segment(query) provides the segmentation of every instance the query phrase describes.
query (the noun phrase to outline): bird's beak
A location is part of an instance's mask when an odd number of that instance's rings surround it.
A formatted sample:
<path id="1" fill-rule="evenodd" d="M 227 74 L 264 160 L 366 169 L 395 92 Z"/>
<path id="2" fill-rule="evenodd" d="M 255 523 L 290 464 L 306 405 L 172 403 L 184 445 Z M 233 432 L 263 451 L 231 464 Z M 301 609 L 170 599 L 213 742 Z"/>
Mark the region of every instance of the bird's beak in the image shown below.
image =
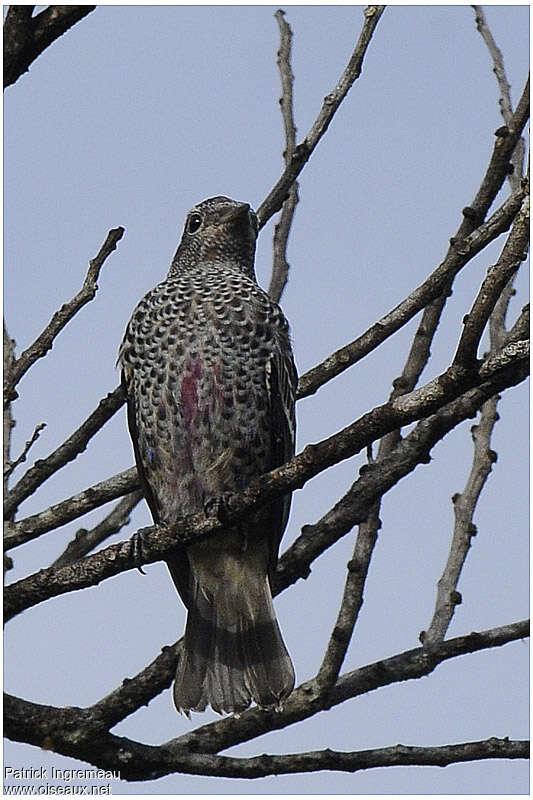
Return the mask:
<path id="1" fill-rule="evenodd" d="M 249 204 L 245 203 L 238 204 L 239 205 L 229 209 L 219 218 L 220 223 L 225 223 L 233 221 L 247 215 L 250 210 Z"/>

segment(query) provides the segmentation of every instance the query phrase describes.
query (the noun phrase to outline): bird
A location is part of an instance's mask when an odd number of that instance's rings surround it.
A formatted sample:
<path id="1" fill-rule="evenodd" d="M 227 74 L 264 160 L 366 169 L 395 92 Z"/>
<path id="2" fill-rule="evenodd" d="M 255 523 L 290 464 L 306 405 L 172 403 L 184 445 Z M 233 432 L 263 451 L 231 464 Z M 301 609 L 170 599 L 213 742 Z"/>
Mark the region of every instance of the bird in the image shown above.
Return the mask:
<path id="1" fill-rule="evenodd" d="M 178 518 L 203 510 L 289 460 L 295 449 L 295 403 L 297 376 L 287 321 L 281 309 L 257 283 L 254 265 L 258 220 L 249 204 L 216 195 L 197 204 L 188 212 L 181 238 L 166 277 L 139 301 L 128 323 L 118 357 L 127 404 L 128 425 L 141 484 L 155 524 L 171 526 Z M 204 539 L 173 549 L 166 561 L 172 579 L 188 613 L 173 690 L 175 709 L 187 715 L 210 707 L 220 714 L 238 714 L 254 703 L 261 709 L 280 709 L 294 687 L 295 672 L 273 609 L 272 586 L 280 544 L 289 516 L 291 497 L 289 493 Z"/>

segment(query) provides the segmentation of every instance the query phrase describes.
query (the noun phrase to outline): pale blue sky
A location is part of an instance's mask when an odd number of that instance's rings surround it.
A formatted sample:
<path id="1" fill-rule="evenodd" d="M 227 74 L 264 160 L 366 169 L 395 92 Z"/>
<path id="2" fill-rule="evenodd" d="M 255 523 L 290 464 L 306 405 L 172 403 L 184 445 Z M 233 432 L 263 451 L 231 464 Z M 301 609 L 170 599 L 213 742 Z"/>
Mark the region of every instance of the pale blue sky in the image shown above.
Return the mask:
<path id="1" fill-rule="evenodd" d="M 18 453 L 38 422 L 48 422 L 29 462 L 51 452 L 118 382 L 115 353 L 136 300 L 165 275 L 188 209 L 203 198 L 221 193 L 258 206 L 281 172 L 283 141 L 276 60 L 278 33 L 273 6 L 100 6 L 45 52 L 4 96 L 4 287 L 7 324 L 19 352 L 35 338 L 59 305 L 75 293 L 109 228 L 123 224 L 127 233 L 102 270 L 97 297 L 58 338 L 51 354 L 22 380 L 15 408 L 14 454 Z M 362 73 L 300 178 L 300 198 L 289 247 L 290 281 L 281 303 L 291 323 L 296 361 L 301 373 L 356 336 L 401 300 L 438 264 L 483 175 L 500 119 L 492 66 L 469 6 L 390 6 L 377 27 Z M 183 630 L 184 612 L 163 564 L 107 580 L 99 587 L 50 601 L 13 620 L 6 629 L 6 690 L 35 702 L 81 706 L 92 703 L 139 670 Z M 332 749 L 355 750 L 396 744 L 435 745 L 500 736 L 527 737 L 527 644 L 520 642 L 446 663 L 428 678 L 379 690 L 291 728 L 231 750 L 233 755 Z M 382 511 L 383 524 L 366 587 L 365 602 L 344 667 L 348 670 L 418 645 L 418 633 L 428 625 L 453 525 L 451 495 L 465 485 L 471 450 L 468 421 L 433 451 L 434 459 L 386 496 Z M 528 614 L 527 387 L 523 385 L 503 396 L 494 444 L 499 457 L 475 518 L 479 529 L 459 587 L 463 597 L 449 633 L 453 636 L 522 619 Z M 526 793 L 529 766 L 524 762 L 490 761 L 439 768 L 403 768 L 269 778 L 252 782 L 173 775 L 155 782 L 113 786 L 114 793 L 414 793 Z M 345 65 L 361 26 L 360 6 L 285 6 L 294 34 L 295 116 L 301 140 Z M 317 671 L 335 616 L 353 543 L 352 533 L 313 565 L 312 575 L 276 599 L 279 618 L 301 682 Z M 299 448 L 332 433 L 387 398 L 393 378 L 400 373 L 415 322 L 298 408 Z M 24 517 L 132 465 L 131 447 L 122 410 L 73 464 L 58 473 L 20 509 Z M 453 355 L 461 322 L 487 266 L 497 259 L 501 240 L 460 274 L 440 327 L 425 380 L 443 369 Z M 514 102 L 519 97 L 528 67 L 528 6 L 487 6 L 486 16 L 504 56 Z M 295 495 L 284 546 L 297 536 L 303 524 L 314 522 L 347 490 L 363 461 L 359 456 L 328 471 Z M 113 731 L 154 745 L 192 729 L 191 723 L 176 714 L 167 691 Z M 16 551 L 11 581 L 51 563 L 80 526 L 88 527 L 102 517 L 102 510 Z M 5 764 L 79 766 L 78 762 L 7 741 Z M 269 283 L 272 222 L 261 232 L 257 261 L 259 282 Z M 513 320 L 528 296 L 523 275 L 509 313 Z M 122 538 L 150 519 L 143 506 Z M 198 725 L 211 718 L 195 714 Z"/>

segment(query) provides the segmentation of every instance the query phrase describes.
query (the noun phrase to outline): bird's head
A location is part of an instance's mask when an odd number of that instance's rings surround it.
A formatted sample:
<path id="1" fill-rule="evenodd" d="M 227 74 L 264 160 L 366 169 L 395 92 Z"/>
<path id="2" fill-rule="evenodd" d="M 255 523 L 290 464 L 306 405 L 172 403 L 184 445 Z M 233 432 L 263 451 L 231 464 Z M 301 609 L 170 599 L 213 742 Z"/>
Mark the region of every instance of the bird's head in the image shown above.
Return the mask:
<path id="1" fill-rule="evenodd" d="M 206 263 L 231 265 L 254 278 L 254 263 L 255 247 L 258 230 L 257 218 L 249 204 L 235 201 L 223 196 L 217 196 L 203 201 L 192 208 L 187 216 L 181 240 L 170 267 L 169 276 L 192 269 L 201 264 Z"/>

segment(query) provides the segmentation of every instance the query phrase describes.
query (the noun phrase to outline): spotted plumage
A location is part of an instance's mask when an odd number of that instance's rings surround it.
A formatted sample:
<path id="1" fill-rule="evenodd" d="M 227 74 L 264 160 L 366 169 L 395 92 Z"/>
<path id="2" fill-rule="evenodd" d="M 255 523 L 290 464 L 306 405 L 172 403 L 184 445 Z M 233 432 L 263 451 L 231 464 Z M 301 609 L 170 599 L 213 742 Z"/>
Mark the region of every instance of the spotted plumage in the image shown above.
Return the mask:
<path id="1" fill-rule="evenodd" d="M 138 469 L 155 523 L 170 524 L 181 516 L 202 510 L 209 501 L 247 486 L 252 479 L 284 463 L 294 452 L 294 403 L 297 378 L 290 346 L 288 326 L 281 310 L 255 282 L 254 261 L 257 221 L 248 205 L 217 196 L 194 206 L 187 218 L 184 231 L 167 277 L 139 302 L 130 320 L 118 355 L 128 402 L 128 420 Z M 175 552 L 166 563 L 188 611 L 184 642 L 174 686 L 174 701 L 179 711 L 202 710 L 209 704 L 218 712 L 242 712 L 253 701 L 264 707 L 279 706 L 294 687 L 294 672 L 273 611 L 270 581 L 276 565 L 280 540 L 287 522 L 290 495 L 252 514 L 241 524 Z"/>

